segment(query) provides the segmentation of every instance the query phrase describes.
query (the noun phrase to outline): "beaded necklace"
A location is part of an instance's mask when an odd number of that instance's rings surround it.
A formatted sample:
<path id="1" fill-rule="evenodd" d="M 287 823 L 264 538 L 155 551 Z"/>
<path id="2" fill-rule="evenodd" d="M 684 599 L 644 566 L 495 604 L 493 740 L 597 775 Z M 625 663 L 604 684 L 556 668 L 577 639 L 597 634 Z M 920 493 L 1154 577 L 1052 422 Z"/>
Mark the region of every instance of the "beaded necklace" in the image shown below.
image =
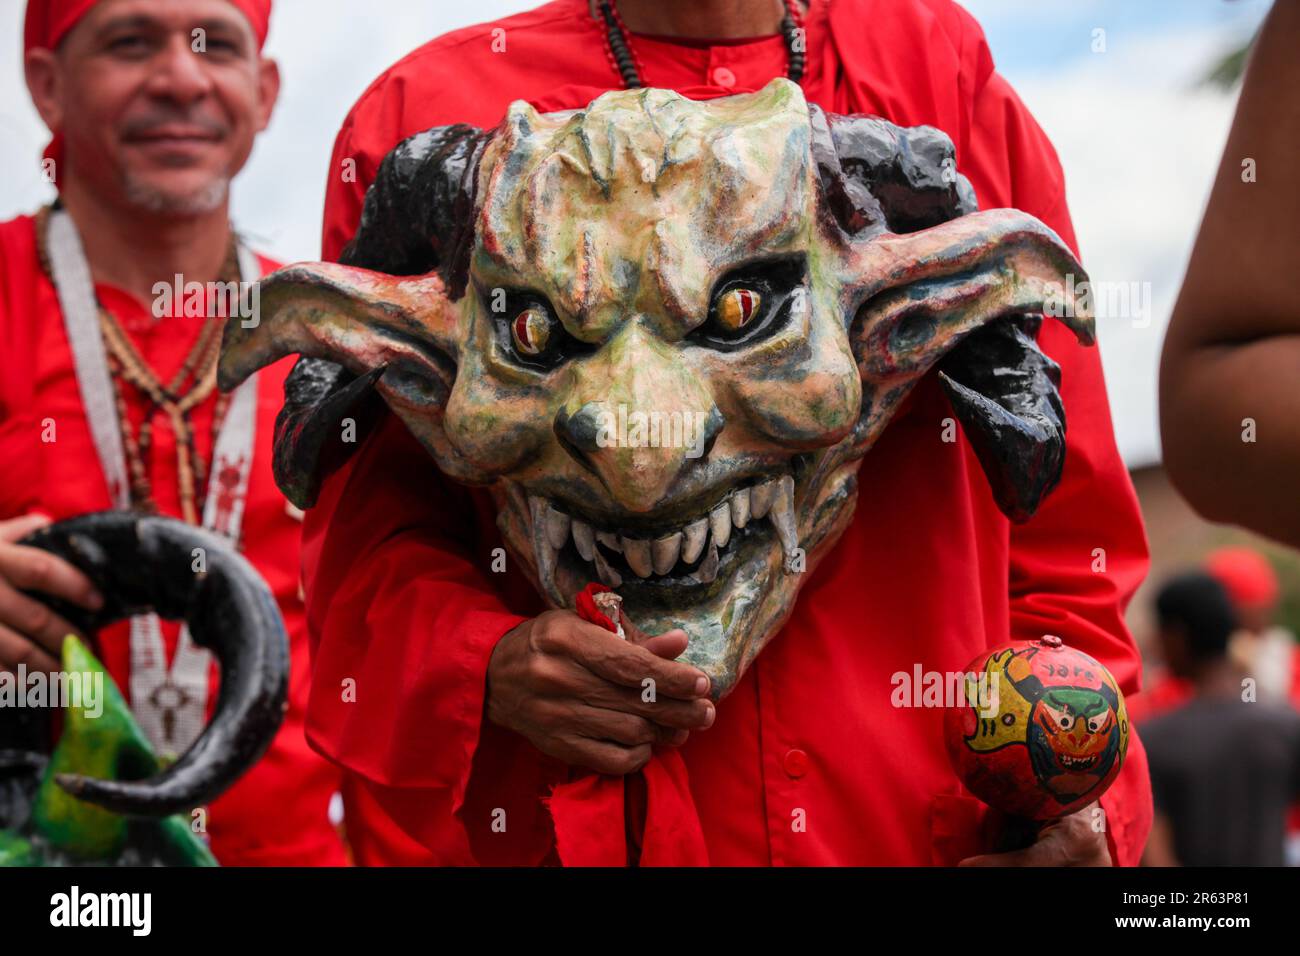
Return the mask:
<path id="1" fill-rule="evenodd" d="M 157 509 L 149 476 L 152 446 L 152 418 L 159 409 L 167 416 L 176 440 L 179 495 L 182 519 L 193 525 L 201 524 L 199 502 L 204 499 L 209 464 L 199 455 L 190 416 L 215 390 L 217 363 L 220 351 L 222 322 L 207 319 L 181 367 L 168 385 L 163 385 L 135 347 L 114 315 L 97 301 L 99 322 L 107 356 L 124 453 L 127 462 L 132 508 L 156 514 Z M 52 276 L 46 244 L 49 206 L 37 213 L 38 254 L 43 271 Z M 133 430 L 128 412 L 127 388 L 146 398 L 146 408 L 139 430 Z M 237 282 L 240 277 L 236 243 L 232 233 L 230 248 L 221 272 L 221 282 Z M 229 404 L 229 396 L 219 393 L 211 426 L 212 446 L 214 450 Z"/>
<path id="2" fill-rule="evenodd" d="M 608 49 L 627 89 L 643 88 L 644 84 L 637 60 L 632 51 L 626 28 L 612 0 L 599 0 L 596 6 L 605 24 Z M 805 54 L 798 40 L 802 27 L 802 19 L 794 0 L 782 0 L 785 12 L 780 23 L 780 31 L 786 46 L 788 59 L 787 77 L 797 83 L 801 80 L 805 67 Z"/>

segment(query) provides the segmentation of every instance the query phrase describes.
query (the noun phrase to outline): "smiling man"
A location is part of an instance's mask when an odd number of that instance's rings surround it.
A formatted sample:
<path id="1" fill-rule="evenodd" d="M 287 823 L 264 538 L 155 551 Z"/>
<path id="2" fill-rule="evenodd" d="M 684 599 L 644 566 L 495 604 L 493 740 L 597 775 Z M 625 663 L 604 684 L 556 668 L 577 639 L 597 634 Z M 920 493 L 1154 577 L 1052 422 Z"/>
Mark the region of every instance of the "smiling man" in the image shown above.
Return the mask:
<path id="1" fill-rule="evenodd" d="M 340 787 L 340 773 L 308 748 L 302 728 L 309 672 L 297 573 L 299 522 L 271 481 L 270 459 L 273 423 L 287 366 L 268 368 L 244 391 L 222 398 L 213 385 L 222 315 L 187 316 L 181 301 L 155 311 L 156 285 L 253 281 L 275 264 L 250 252 L 231 229 L 229 187 L 270 118 L 280 86 L 276 64 L 262 56 L 271 0 L 31 0 L 24 33 L 26 78 L 35 106 L 54 135 L 44 166 L 60 192 L 56 205 L 0 226 L 0 667 L 53 670 L 68 623 L 19 591 L 31 589 L 92 608 L 102 599 L 74 567 L 15 542 L 50 520 L 112 507 L 153 511 L 205 525 L 236 542 L 274 590 L 290 634 L 292 665 L 288 717 L 263 760 L 206 810 L 211 849 L 222 864 L 344 864 L 344 844 L 327 817 L 330 798 Z M 98 650 L 159 753 L 182 753 L 197 734 L 216 699 L 216 670 L 207 654 L 170 623 L 144 615 L 99 635 Z"/>

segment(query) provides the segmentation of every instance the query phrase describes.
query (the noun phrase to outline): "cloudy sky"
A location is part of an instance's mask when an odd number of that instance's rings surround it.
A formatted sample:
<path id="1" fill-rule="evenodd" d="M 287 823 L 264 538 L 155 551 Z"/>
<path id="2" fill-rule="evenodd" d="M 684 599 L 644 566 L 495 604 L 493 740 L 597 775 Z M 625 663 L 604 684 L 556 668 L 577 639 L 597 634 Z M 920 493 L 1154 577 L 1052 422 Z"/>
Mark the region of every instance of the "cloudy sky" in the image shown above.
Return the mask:
<path id="1" fill-rule="evenodd" d="M 1235 98 L 1197 83 L 1217 57 L 1252 34 L 1270 5 L 1266 0 L 969 0 L 964 4 L 984 26 L 999 69 L 1010 80 L 1054 142 L 1065 169 L 1069 200 L 1084 259 L 1092 278 L 1115 290 L 1136 283 L 1129 314 L 1101 318 L 1100 339 L 1120 446 L 1130 466 L 1157 461 L 1156 374 L 1160 342 L 1230 122 Z M 534 0 L 476 0 L 474 4 L 396 0 L 277 0 L 267 50 L 280 61 L 285 84 L 276 117 L 234 190 L 234 219 L 259 247 L 282 260 L 312 258 L 317 254 L 322 194 L 333 137 L 351 104 L 376 75 L 427 37 L 534 6 Z M 0 34 L 12 38 L 0 47 L 0 219 L 31 210 L 50 195 L 36 163 L 47 134 L 27 100 L 19 61 L 23 0 L 0 0 Z"/>

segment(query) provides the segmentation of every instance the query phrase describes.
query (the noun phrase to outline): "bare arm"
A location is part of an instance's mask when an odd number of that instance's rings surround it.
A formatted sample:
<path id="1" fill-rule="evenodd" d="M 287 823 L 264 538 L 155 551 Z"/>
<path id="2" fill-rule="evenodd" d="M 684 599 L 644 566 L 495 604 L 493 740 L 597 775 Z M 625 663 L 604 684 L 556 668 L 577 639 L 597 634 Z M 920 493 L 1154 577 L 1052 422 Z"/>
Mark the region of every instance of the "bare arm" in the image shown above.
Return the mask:
<path id="1" fill-rule="evenodd" d="M 1239 524 L 1294 545 L 1300 545 L 1300 497 L 1294 492 L 1300 473 L 1300 305 L 1292 288 L 1300 274 L 1300 190 L 1295 159 L 1300 152 L 1300 59 L 1294 50 L 1300 38 L 1300 0 L 1278 0 L 1262 28 L 1249 64 L 1237 112 L 1164 347 L 1160 380 L 1161 423 L 1165 464 L 1175 485 L 1206 518 Z"/>

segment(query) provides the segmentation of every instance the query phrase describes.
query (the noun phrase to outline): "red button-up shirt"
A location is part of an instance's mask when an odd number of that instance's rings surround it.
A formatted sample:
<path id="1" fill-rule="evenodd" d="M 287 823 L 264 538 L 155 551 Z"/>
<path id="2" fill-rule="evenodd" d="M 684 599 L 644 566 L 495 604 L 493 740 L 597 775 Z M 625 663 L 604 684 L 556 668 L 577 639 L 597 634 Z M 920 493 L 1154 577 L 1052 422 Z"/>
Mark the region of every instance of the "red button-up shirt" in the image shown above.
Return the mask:
<path id="1" fill-rule="evenodd" d="M 288 714 L 264 758 L 208 808 L 207 833 L 216 858 L 225 865 L 340 865 L 347 862 L 343 840 L 328 818 L 329 802 L 342 785 L 342 773 L 308 746 L 303 730 L 310 672 L 297 563 L 301 525 L 273 481 L 270 465 L 274 424 L 290 362 L 280 362 L 259 376 L 256 439 L 242 525 L 244 554 L 263 576 L 276 597 L 290 637 L 291 665 Z M 33 218 L 24 216 L 0 224 L 0 469 L 0 519 L 37 510 L 57 520 L 112 506 L 82 402 L 73 358 L 55 288 L 39 265 Z M 222 320 L 179 316 L 155 319 L 148 308 L 123 290 L 100 284 L 95 290 L 158 378 L 168 383 L 179 370 L 205 322 Z M 160 514 L 180 516 L 175 434 L 165 414 L 153 414 L 149 477 Z M 95 649 L 110 674 L 129 701 L 130 645 L 128 626 L 124 622 L 101 631 Z M 198 452 L 206 462 L 211 460 L 215 392 L 190 413 Z M 136 431 L 145 415 L 147 400 L 128 388 L 127 412 Z M 164 621 L 163 636 L 169 663 L 174 655 L 179 627 Z M 208 709 L 215 704 L 218 682 L 214 664 Z M 266 272 L 277 266 L 263 257 L 259 262 Z"/>
<path id="2" fill-rule="evenodd" d="M 1049 321 L 1039 342 L 1062 365 L 1068 448 L 1063 481 L 1031 522 L 1014 527 L 998 512 L 970 446 L 939 439 L 951 409 L 934 380 L 926 380 L 864 461 L 853 524 L 803 589 L 794 614 L 720 706 L 714 726 L 693 734 L 681 751 L 712 864 L 946 864 L 990 847 L 989 814 L 959 783 L 944 753 L 941 710 L 891 707 L 892 674 L 960 670 L 981 650 L 1050 632 L 1106 663 L 1129 695 L 1138 691 L 1140 663 L 1121 611 L 1147 568 L 1146 544 L 1135 496 L 1115 446 L 1098 354 Z M 308 733 L 318 748 L 365 776 L 371 791 L 440 860 L 451 863 L 540 863 L 582 840 L 577 823 L 553 819 L 545 799 L 565 769 L 483 718 L 486 663 L 498 638 L 541 605 L 517 571 L 490 573 L 491 551 L 501 544 L 488 497 L 445 480 L 397 420 L 388 415 L 346 466 L 328 479 L 304 529 L 309 629 L 316 644 Z M 814 0 L 806 18 L 806 97 L 832 112 L 877 114 L 901 125 L 931 124 L 948 132 L 983 208 L 1018 207 L 1045 221 L 1073 246 L 1060 166 L 1051 145 L 992 63 L 982 32 L 968 14 L 947 0 Z M 557 0 L 528 13 L 448 34 L 417 49 L 374 82 L 345 121 L 332 159 L 324 226 L 324 255 L 334 259 L 356 227 L 365 191 L 385 153 L 402 138 L 435 125 L 464 122 L 491 128 L 515 98 L 544 109 L 578 108 L 621 82 L 585 0 Z M 633 35 L 630 42 L 647 86 L 753 90 L 786 71 L 785 42 L 776 36 L 737 42 L 690 43 Z M 1137 863 L 1150 825 L 1151 799 L 1142 742 L 1133 736 L 1125 769 L 1102 801 L 1112 857 L 1121 864 Z"/>

